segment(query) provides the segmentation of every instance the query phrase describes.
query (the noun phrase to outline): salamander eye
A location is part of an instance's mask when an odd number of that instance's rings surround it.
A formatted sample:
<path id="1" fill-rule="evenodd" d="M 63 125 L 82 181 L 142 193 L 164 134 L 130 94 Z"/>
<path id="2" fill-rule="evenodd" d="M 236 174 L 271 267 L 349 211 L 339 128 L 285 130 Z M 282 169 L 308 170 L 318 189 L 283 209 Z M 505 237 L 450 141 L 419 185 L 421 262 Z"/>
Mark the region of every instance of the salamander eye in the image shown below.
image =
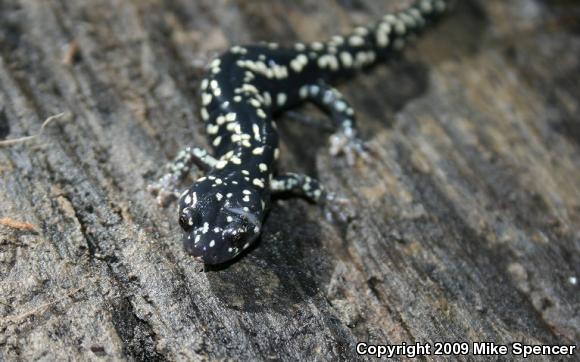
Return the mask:
<path id="1" fill-rule="evenodd" d="M 191 230 L 194 226 L 198 225 L 200 220 L 199 213 L 198 213 L 193 209 L 189 207 L 184 209 L 181 213 L 179 217 L 179 223 L 182 228 L 186 231 L 187 231 Z"/>

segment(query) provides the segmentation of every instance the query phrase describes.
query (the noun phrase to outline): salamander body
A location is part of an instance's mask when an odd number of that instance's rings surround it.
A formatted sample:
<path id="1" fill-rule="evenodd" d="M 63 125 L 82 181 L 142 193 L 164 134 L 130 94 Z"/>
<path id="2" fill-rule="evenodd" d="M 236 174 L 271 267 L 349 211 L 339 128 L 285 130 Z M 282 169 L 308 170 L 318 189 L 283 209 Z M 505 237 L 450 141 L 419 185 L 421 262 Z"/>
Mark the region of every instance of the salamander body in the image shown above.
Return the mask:
<path id="1" fill-rule="evenodd" d="M 286 47 L 273 43 L 233 47 L 211 63 L 206 77 L 201 83 L 201 115 L 213 150 L 212 154 L 199 148 L 189 147 L 180 153 L 172 166 L 171 173 L 162 178 L 157 189 L 164 189 L 185 177 L 195 164 L 207 173 L 179 195 L 179 222 L 185 232 L 184 245 L 190 254 L 207 264 L 218 264 L 231 260 L 249 247 L 260 234 L 263 220 L 271 202 L 272 195 L 281 192 L 294 192 L 317 202 L 326 202 L 328 195 L 316 179 L 295 173 L 277 174 L 276 163 L 279 157 L 279 142 L 274 115 L 305 102 L 312 102 L 328 113 L 338 129 L 331 139 L 331 152 L 335 154 L 344 153 L 352 161 L 353 155 L 364 154 L 364 147 L 358 136 L 353 110 L 338 91 L 329 85 L 338 79 L 350 77 L 359 70 L 386 59 L 394 52 L 402 49 L 411 36 L 416 35 L 445 11 L 449 4 L 447 0 L 419 0 L 405 10 L 385 16 L 373 26 L 355 28 L 351 34 L 332 37 L 329 41 L 306 44 L 299 43 Z"/>

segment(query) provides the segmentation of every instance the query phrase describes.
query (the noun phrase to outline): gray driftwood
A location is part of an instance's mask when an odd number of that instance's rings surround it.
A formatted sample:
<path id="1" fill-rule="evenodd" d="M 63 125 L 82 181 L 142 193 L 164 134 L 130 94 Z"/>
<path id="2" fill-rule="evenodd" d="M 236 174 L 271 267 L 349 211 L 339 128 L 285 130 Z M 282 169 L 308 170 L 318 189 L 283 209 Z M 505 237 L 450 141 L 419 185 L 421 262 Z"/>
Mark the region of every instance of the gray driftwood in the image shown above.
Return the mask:
<path id="1" fill-rule="evenodd" d="M 279 120 L 283 143 L 281 169 L 306 172 L 349 199 L 354 218 L 348 225 L 329 223 L 317 207 L 297 198 L 276 201 L 258 246 L 227 268 L 204 269 L 183 252 L 174 207 L 159 209 L 145 187 L 163 172 L 161 167 L 186 144 L 206 145 L 198 115 L 197 88 L 205 59 L 231 45 L 266 40 L 285 42 L 318 40 L 365 23 L 403 2 L 397 1 L 254 1 L 234 0 L 60 1 L 4 0 L 0 2 L 0 138 L 9 139 L 35 134 L 47 116 L 68 111 L 71 117 L 53 121 L 38 139 L 0 149 L 0 359 L 133 359 L 163 360 L 212 358 L 307 359 L 353 359 L 357 341 L 392 344 L 443 341 L 520 341 L 540 344 L 577 343 L 580 335 L 579 294 L 580 254 L 580 6 L 572 1 L 461 1 L 456 11 L 405 52 L 405 56 L 339 86 L 357 110 L 364 135 L 376 152 L 375 163 L 351 168 L 327 155 L 327 131 L 306 126 L 286 115 Z M 323 116 L 309 106 L 298 110 L 316 119 Z"/>

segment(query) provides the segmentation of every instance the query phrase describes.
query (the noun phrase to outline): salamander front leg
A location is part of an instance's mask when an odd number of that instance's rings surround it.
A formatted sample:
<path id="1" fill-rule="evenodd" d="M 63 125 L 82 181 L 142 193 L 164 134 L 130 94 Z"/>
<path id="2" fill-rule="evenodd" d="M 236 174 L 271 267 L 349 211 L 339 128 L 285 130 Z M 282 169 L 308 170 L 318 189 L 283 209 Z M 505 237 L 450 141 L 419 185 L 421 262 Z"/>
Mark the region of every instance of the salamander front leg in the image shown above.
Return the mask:
<path id="1" fill-rule="evenodd" d="M 353 165 L 357 157 L 366 160 L 370 159 L 368 150 L 363 141 L 359 138 L 354 111 L 339 91 L 323 82 L 319 82 L 315 84 L 305 86 L 300 89 L 300 95 L 307 100 L 312 102 L 329 115 L 336 125 L 338 130 L 330 137 L 330 152 L 333 156 L 344 155 L 349 165 Z"/>
<path id="2" fill-rule="evenodd" d="M 208 154 L 205 150 L 195 147 L 187 147 L 179 152 L 175 159 L 167 165 L 169 172 L 161 177 L 157 182 L 148 186 L 149 192 L 156 196 L 157 202 L 162 206 L 166 206 L 172 201 L 180 196 L 180 192 L 178 188 L 179 183 L 185 179 L 195 164 L 200 170 L 206 171 L 213 167 L 217 161 L 214 157 Z"/>
<path id="3" fill-rule="evenodd" d="M 316 179 L 302 174 L 292 173 L 288 173 L 275 177 L 272 181 L 270 186 L 274 195 L 279 194 L 287 193 L 307 198 L 307 199 L 320 205 L 326 214 L 327 218 L 332 219 L 332 215 L 336 216 L 342 221 L 348 221 L 352 216 L 345 207 L 349 204 L 347 199 L 340 197 L 333 193 L 325 190 L 324 186 Z"/>
<path id="4" fill-rule="evenodd" d="M 270 186 L 273 193 L 276 194 L 289 193 L 295 195 L 304 197 L 316 203 L 320 203 L 325 200 L 327 194 L 324 188 L 318 180 L 302 174 L 292 173 L 288 173 L 283 175 L 278 176 L 273 179 Z"/>

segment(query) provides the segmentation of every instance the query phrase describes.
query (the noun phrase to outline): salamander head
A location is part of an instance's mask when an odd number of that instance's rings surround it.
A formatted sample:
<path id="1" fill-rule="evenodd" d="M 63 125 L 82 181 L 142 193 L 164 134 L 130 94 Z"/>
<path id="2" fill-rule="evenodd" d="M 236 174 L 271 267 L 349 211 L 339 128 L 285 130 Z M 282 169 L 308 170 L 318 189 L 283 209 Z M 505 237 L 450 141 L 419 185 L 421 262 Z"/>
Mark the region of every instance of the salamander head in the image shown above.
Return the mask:
<path id="1" fill-rule="evenodd" d="M 187 252 L 198 260 L 208 264 L 220 264 L 232 260 L 255 241 L 261 232 L 262 218 L 264 211 L 264 205 L 261 199 L 261 193 L 254 188 L 241 186 L 242 182 L 236 184 L 212 176 L 200 179 L 191 188 L 182 194 L 179 201 L 179 224 L 185 232 L 183 241 Z"/>

